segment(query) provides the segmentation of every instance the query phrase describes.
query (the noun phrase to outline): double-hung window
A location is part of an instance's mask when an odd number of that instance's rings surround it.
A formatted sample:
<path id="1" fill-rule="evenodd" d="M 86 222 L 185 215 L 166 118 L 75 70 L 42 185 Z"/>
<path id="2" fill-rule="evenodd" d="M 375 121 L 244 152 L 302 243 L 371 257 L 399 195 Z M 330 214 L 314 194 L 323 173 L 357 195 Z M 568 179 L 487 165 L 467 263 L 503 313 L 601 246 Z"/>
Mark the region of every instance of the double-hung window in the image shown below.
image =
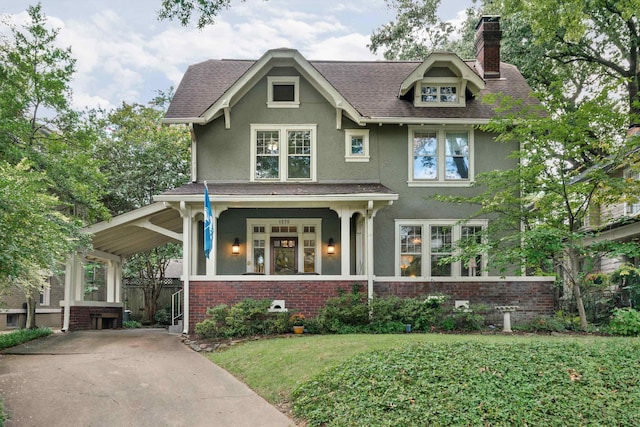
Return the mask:
<path id="1" fill-rule="evenodd" d="M 457 244 L 464 245 L 478 244 L 482 242 L 482 235 L 487 225 L 487 221 L 481 220 L 460 224 L 454 220 L 396 220 L 397 257 L 396 270 L 396 276 L 409 277 L 472 277 L 484 275 L 486 258 L 485 254 L 480 253 L 473 255 L 462 261 L 446 262 L 447 257 L 457 254 Z"/>
<path id="2" fill-rule="evenodd" d="M 251 125 L 252 141 L 252 181 L 315 181 L 316 177 L 315 173 L 316 131 L 316 125 Z"/>
<path id="3" fill-rule="evenodd" d="M 409 130 L 409 184 L 414 186 L 443 185 L 468 185 L 473 177 L 473 133 L 471 129 L 449 127 L 445 128 L 432 128 L 425 126 L 411 126 Z"/>

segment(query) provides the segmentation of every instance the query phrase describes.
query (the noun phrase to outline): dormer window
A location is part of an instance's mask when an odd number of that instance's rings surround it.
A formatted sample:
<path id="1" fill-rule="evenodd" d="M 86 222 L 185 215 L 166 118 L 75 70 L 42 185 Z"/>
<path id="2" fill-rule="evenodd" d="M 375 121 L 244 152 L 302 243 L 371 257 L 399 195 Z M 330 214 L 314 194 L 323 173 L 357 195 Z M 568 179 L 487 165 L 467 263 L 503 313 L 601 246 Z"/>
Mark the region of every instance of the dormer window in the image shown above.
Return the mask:
<path id="1" fill-rule="evenodd" d="M 268 84 L 267 104 L 269 108 L 299 108 L 299 76 L 271 76 L 267 78 Z"/>
<path id="2" fill-rule="evenodd" d="M 422 80 L 416 84 L 415 99 L 414 101 L 416 106 L 465 106 L 464 97 L 461 88 L 461 84 L 458 80 L 449 78 L 432 78 Z"/>

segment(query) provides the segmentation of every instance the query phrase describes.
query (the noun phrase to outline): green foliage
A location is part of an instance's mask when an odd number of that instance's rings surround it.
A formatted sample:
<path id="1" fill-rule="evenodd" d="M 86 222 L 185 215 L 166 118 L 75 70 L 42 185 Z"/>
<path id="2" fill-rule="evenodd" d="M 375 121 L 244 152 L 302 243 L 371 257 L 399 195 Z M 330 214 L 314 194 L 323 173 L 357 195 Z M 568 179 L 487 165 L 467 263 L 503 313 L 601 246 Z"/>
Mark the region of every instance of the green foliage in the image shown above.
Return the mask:
<path id="1" fill-rule="evenodd" d="M 572 315 L 560 310 L 556 312 L 553 316 L 541 316 L 528 323 L 524 323 L 514 326 L 514 330 L 518 330 L 532 332 L 558 332 L 577 331 L 580 327 L 580 321 L 578 317 L 574 315 Z"/>
<path id="2" fill-rule="evenodd" d="M 3 243 L 0 247 L 0 284 L 12 283 L 21 277 L 33 276 L 32 271 L 53 269 L 58 263 L 63 262 L 69 254 L 78 249 L 81 242 L 77 223 L 57 211 L 58 199 L 47 192 L 49 183 L 46 173 L 34 172 L 26 162 L 22 162 L 15 166 L 0 160 L 0 234 Z"/>
<path id="3" fill-rule="evenodd" d="M 369 311 L 366 294 L 354 289 L 354 291 L 347 293 L 328 299 L 324 307 L 320 309 L 316 317 L 317 327 L 324 333 L 338 333 L 342 330 L 345 333 L 345 328 L 350 329 L 356 327 L 363 327 L 369 324 Z"/>
<path id="4" fill-rule="evenodd" d="M 617 341 L 598 344 L 555 342 L 522 342 L 510 344 L 491 344 L 472 342 L 438 344 L 406 345 L 396 349 L 363 353 L 334 368 L 324 371 L 292 392 L 293 412 L 307 421 L 309 426 L 434 425 L 458 426 L 489 425 L 633 425 L 640 415 L 640 388 L 636 379 L 640 344 L 636 341 Z"/>
<path id="5" fill-rule="evenodd" d="M 231 0 L 162 0 L 162 7 L 158 14 L 159 19 L 178 20 L 182 26 L 187 26 L 191 20 L 193 16 L 197 16 L 197 27 L 201 29 L 208 25 L 213 24 L 217 15 L 223 10 L 229 8 L 231 4 Z"/>
<path id="6" fill-rule="evenodd" d="M 609 326 L 609 331 L 613 334 L 627 336 L 636 336 L 640 335 L 640 312 L 632 308 L 621 308 L 614 310 Z"/>
<path id="7" fill-rule="evenodd" d="M 38 328 L 36 329 L 23 329 L 8 333 L 4 334 L 0 334 L 0 350 L 19 345 L 32 340 L 50 335 L 53 332 L 48 328 Z"/>
<path id="8" fill-rule="evenodd" d="M 268 311 L 271 305 L 271 300 L 267 299 L 262 300 L 246 299 L 230 307 L 223 304 L 208 309 L 207 314 L 210 318 L 196 324 L 195 329 L 196 334 L 202 337 L 215 339 L 224 338 L 233 338 L 257 335 L 269 335 L 290 332 L 291 326 L 288 313 L 284 312 L 276 312 L 272 313 Z"/>
<path id="9" fill-rule="evenodd" d="M 163 325 L 169 325 L 171 321 L 170 317 L 171 317 L 170 313 L 167 309 L 163 308 L 157 310 L 155 314 L 154 319 L 158 324 Z"/>
<path id="10" fill-rule="evenodd" d="M 136 328 L 142 328 L 143 324 L 138 321 L 132 320 L 128 320 L 130 321 L 124 321 L 123 324 L 123 328 L 127 329 Z"/>

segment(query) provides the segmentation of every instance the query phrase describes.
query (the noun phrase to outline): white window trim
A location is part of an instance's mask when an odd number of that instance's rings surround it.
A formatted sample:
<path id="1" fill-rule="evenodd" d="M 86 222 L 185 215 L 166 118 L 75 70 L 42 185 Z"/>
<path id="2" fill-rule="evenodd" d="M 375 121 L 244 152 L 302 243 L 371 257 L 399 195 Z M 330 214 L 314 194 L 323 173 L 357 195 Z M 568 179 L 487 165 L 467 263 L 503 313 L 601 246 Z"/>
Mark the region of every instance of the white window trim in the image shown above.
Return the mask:
<path id="1" fill-rule="evenodd" d="M 420 226 L 423 241 L 422 246 L 421 276 L 416 276 L 416 278 L 423 279 L 428 278 L 437 279 L 441 277 L 453 277 L 455 278 L 468 277 L 461 274 L 463 265 L 461 261 L 457 261 L 451 264 L 452 276 L 431 276 L 431 246 L 429 228 L 431 226 L 448 226 L 452 227 L 452 241 L 454 244 L 461 239 L 461 226 L 479 226 L 485 229 L 488 225 L 488 220 L 475 220 L 459 223 L 459 220 L 451 219 L 437 219 L 433 220 L 417 219 L 395 219 L 395 254 L 394 258 L 395 262 L 395 277 L 401 277 L 401 249 L 400 226 Z M 481 276 L 473 276 L 476 277 L 486 277 L 488 274 L 486 270 L 487 264 L 487 254 L 482 252 L 483 265 L 477 267 L 481 268 Z"/>
<path id="2" fill-rule="evenodd" d="M 634 203 L 624 202 L 624 212 L 626 216 L 636 216 L 640 215 L 640 200 L 638 200 Z M 640 179 L 640 172 L 632 170 L 628 168 L 624 170 L 623 175 L 625 179 L 631 179 L 636 180 Z"/>
<path id="3" fill-rule="evenodd" d="M 267 88 L 268 91 L 267 96 L 267 104 L 268 108 L 299 108 L 300 103 L 299 92 L 299 76 L 268 76 L 267 79 L 268 83 Z M 273 101 L 273 86 L 276 84 L 294 84 L 294 101 Z"/>
<path id="4" fill-rule="evenodd" d="M 298 241 L 298 268 L 300 274 L 304 274 L 304 248 L 303 243 L 305 234 L 310 234 L 304 232 L 304 226 L 311 226 L 315 227 L 315 265 L 316 273 L 320 274 L 322 270 L 322 240 L 321 242 L 322 231 L 321 226 L 322 220 L 318 218 L 247 218 L 247 244 L 246 259 L 247 273 L 254 273 L 253 256 L 253 241 L 254 239 L 253 226 L 265 226 L 265 233 L 258 233 L 265 241 L 265 256 L 264 275 L 270 275 L 270 268 L 271 250 L 270 246 L 271 237 L 297 237 Z M 297 226 L 297 232 L 295 235 L 290 233 L 271 233 L 271 226 L 282 226 L 280 225 Z"/>
<path id="5" fill-rule="evenodd" d="M 445 107 L 466 107 L 466 101 L 465 93 L 466 89 L 466 81 L 464 80 L 453 77 L 430 77 L 417 82 L 415 87 L 414 100 L 414 105 L 417 107 L 436 107 L 440 108 Z M 457 102 L 444 102 L 440 101 L 440 87 L 445 86 L 452 86 L 457 88 Z M 438 88 L 438 96 L 436 102 L 423 102 L 421 97 L 422 87 L 424 86 L 434 86 Z"/>
<path id="6" fill-rule="evenodd" d="M 368 162 L 370 158 L 369 153 L 369 129 L 345 129 L 345 162 Z M 363 140 L 363 154 L 358 155 L 351 153 L 351 137 L 361 136 Z"/>
<path id="7" fill-rule="evenodd" d="M 251 171 L 250 182 L 314 182 L 317 180 L 316 169 L 317 158 L 316 145 L 317 124 L 297 125 L 280 125 L 258 124 L 251 124 Z M 310 178 L 288 179 L 288 163 L 287 161 L 288 157 L 286 131 L 307 130 L 311 131 L 311 147 Z M 267 131 L 271 130 L 280 132 L 279 149 L 279 165 L 280 177 L 276 179 L 256 179 L 256 147 L 257 139 L 256 137 L 257 131 Z"/>
<path id="8" fill-rule="evenodd" d="M 42 287 L 40 291 L 40 295 L 42 295 L 42 302 L 39 306 L 50 306 L 50 295 L 51 291 L 50 284 Z"/>
<path id="9" fill-rule="evenodd" d="M 470 126 L 408 126 L 408 180 L 407 182 L 409 187 L 438 187 L 442 186 L 463 187 L 471 186 L 474 179 L 474 128 Z M 413 142 L 413 136 L 415 131 L 433 131 L 437 132 L 438 149 L 437 148 L 438 160 L 438 178 L 433 180 L 421 179 L 414 179 L 414 174 L 413 167 L 414 163 Z M 445 179 L 445 159 L 446 155 L 445 146 L 445 133 L 450 131 L 455 132 L 461 131 L 468 132 L 469 138 L 468 142 L 469 146 L 469 163 L 468 178 L 459 180 Z"/>

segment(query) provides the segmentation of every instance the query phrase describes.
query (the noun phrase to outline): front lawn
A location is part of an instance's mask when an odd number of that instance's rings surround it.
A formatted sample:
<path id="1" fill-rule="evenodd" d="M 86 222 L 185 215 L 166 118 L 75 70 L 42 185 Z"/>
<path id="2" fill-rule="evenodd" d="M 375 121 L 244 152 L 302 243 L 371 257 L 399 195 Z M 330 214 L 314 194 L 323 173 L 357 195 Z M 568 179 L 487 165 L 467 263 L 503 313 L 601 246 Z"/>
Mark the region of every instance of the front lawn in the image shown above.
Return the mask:
<path id="1" fill-rule="evenodd" d="M 228 370 L 273 404 L 280 406 L 291 399 L 296 416 L 308 421 L 308 426 L 483 425 L 632 425 L 640 418 L 640 385 L 636 378 L 640 364 L 640 340 L 615 338 L 476 335 L 411 334 L 407 335 L 347 335 L 315 336 L 253 341 L 210 355 L 211 360 Z"/>

